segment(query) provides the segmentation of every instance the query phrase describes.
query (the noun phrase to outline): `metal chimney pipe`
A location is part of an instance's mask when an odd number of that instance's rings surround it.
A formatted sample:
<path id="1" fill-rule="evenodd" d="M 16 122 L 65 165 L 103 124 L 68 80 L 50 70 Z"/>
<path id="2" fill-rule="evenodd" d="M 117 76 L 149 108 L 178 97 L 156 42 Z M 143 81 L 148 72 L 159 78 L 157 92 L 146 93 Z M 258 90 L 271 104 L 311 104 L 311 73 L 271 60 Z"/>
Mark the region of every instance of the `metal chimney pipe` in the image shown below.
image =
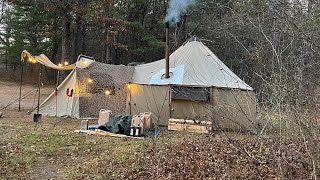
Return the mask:
<path id="1" fill-rule="evenodd" d="M 166 29 L 166 41 L 165 56 L 166 63 L 165 66 L 165 77 L 167 80 L 170 76 L 169 71 L 169 64 L 170 48 L 170 37 L 169 26 L 169 22 L 167 22 L 165 23 Z"/>

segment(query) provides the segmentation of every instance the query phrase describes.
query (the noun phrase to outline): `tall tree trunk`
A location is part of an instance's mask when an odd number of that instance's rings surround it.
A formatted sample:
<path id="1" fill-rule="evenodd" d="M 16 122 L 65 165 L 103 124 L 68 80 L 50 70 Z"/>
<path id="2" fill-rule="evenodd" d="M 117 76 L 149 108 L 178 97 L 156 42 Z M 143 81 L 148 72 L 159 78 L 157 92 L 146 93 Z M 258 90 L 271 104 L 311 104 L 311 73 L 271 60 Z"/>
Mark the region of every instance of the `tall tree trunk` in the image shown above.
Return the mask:
<path id="1" fill-rule="evenodd" d="M 75 61 L 77 60 L 78 55 L 83 54 L 84 52 L 84 44 L 85 30 L 85 26 L 83 16 L 84 16 L 83 9 L 85 9 L 86 3 L 86 1 L 84 0 L 79 0 L 78 3 L 79 5 L 78 12 L 76 12 L 76 27 L 74 35 L 73 43 L 72 60 Z"/>
<path id="2" fill-rule="evenodd" d="M 181 19 L 179 23 L 175 26 L 175 35 L 174 33 L 175 44 L 176 48 L 180 47 L 186 39 L 188 35 L 187 32 L 186 26 L 187 20 L 187 15 L 184 15 Z"/>
<path id="3" fill-rule="evenodd" d="M 10 28 L 6 28 L 5 44 L 6 45 L 5 54 L 5 67 L 6 71 L 8 68 L 9 54 L 8 49 L 10 46 L 9 36 L 10 37 L 9 35 L 11 31 L 11 30 Z"/>
<path id="4" fill-rule="evenodd" d="M 55 39 L 53 39 L 53 43 L 51 49 L 51 54 L 50 58 L 53 63 L 57 64 L 59 63 L 57 59 L 58 50 L 59 48 L 59 44 L 57 40 Z M 57 72 L 55 69 L 54 71 L 52 70 L 51 69 L 49 74 L 47 74 L 48 79 L 55 79 L 55 77 Z"/>
<path id="5" fill-rule="evenodd" d="M 110 42 L 108 41 L 106 41 L 105 44 L 105 63 L 110 64 L 112 63 L 111 50 Z M 110 38 L 110 34 L 109 30 L 107 30 L 106 35 L 106 39 L 109 39 Z"/>
<path id="6" fill-rule="evenodd" d="M 105 38 L 105 62 L 108 64 L 112 64 L 111 48 L 110 33 L 111 32 L 107 29 L 106 28 L 105 36 L 106 40 Z M 108 7 L 110 6 L 106 7 L 106 17 L 110 17 L 109 16 L 110 7 Z"/>
<path id="7" fill-rule="evenodd" d="M 70 28 L 70 16 L 68 12 L 66 11 L 65 10 L 62 16 L 62 60 L 61 58 L 62 64 L 65 61 L 70 61 Z M 66 9 L 68 9 L 67 7 Z M 72 63 L 71 61 L 70 63 Z"/>

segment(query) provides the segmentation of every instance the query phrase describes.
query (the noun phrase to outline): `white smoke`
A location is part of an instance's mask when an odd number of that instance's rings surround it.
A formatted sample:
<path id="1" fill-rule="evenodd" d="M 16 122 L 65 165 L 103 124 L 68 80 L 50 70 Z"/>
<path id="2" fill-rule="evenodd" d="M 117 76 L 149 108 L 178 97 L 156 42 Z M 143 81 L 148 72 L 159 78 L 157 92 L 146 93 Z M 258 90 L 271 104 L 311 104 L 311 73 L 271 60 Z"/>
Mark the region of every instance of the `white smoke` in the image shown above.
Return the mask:
<path id="1" fill-rule="evenodd" d="M 167 10 L 167 14 L 165 18 L 165 22 L 169 22 L 170 24 L 174 24 L 179 22 L 180 20 L 181 15 L 186 12 L 187 8 L 191 5 L 195 4 L 195 1 L 197 0 L 170 0 L 169 4 L 169 8 Z"/>

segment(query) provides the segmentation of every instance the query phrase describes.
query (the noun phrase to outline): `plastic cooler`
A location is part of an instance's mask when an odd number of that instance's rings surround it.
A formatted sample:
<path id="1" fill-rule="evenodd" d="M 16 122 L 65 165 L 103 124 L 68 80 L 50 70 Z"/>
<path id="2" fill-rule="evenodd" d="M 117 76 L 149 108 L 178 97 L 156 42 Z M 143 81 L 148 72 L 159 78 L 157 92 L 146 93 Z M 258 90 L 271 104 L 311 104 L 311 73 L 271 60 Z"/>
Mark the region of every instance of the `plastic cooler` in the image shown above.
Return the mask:
<path id="1" fill-rule="evenodd" d="M 143 134 L 144 130 L 144 125 L 143 118 L 139 115 L 133 115 L 132 120 L 131 126 L 140 127 L 141 127 L 141 134 Z"/>

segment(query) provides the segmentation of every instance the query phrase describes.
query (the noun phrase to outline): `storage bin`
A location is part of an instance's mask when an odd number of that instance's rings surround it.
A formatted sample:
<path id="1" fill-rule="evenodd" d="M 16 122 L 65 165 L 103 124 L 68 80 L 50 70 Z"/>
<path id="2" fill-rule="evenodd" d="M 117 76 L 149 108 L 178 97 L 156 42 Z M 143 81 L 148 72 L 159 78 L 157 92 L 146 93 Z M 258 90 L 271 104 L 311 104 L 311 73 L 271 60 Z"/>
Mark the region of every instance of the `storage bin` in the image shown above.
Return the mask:
<path id="1" fill-rule="evenodd" d="M 98 122 L 99 126 L 106 125 L 104 124 L 108 123 L 111 117 L 112 112 L 109 110 L 101 109 L 99 113 L 99 118 Z"/>

